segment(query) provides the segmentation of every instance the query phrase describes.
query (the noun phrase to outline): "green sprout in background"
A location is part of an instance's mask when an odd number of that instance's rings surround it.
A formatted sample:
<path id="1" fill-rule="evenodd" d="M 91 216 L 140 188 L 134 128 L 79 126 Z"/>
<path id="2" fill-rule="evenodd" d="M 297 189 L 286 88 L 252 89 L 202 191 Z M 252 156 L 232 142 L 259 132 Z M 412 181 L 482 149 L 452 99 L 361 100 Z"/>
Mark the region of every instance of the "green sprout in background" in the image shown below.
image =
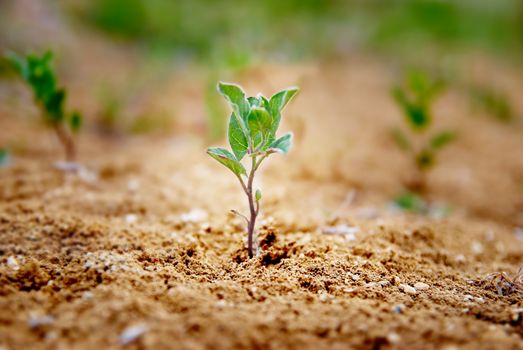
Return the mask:
<path id="1" fill-rule="evenodd" d="M 515 120 L 514 110 L 507 95 L 502 91 L 486 86 L 472 86 L 470 89 L 470 95 L 472 103 L 483 110 L 488 115 L 500 122 L 505 123 L 509 123 Z"/>
<path id="2" fill-rule="evenodd" d="M 424 74 L 420 72 L 413 72 L 408 75 L 404 85 L 396 87 L 393 91 L 393 96 L 403 113 L 410 132 L 408 134 L 399 128 L 393 130 L 394 139 L 398 145 L 411 159 L 415 170 L 413 176 L 407 184 L 408 189 L 418 195 L 422 195 L 426 191 L 427 185 L 427 172 L 435 166 L 437 153 L 445 146 L 455 139 L 455 132 L 445 130 L 431 133 L 432 118 L 431 105 L 434 100 L 441 92 L 444 85 L 438 81 L 432 81 Z M 396 204 L 403 208 L 415 211 L 421 211 L 420 199 L 416 199 L 414 194 L 410 193 L 397 199 Z"/>
<path id="3" fill-rule="evenodd" d="M 65 112 L 64 107 L 66 96 L 66 92 L 64 88 L 58 88 L 56 74 L 51 64 L 52 56 L 52 52 L 47 52 L 40 56 L 36 55 L 29 55 L 22 57 L 15 54 L 8 55 L 7 58 L 20 76 L 31 88 L 36 102 L 41 108 L 43 112 L 43 116 L 47 124 L 53 128 L 57 136 L 65 151 L 65 157 L 67 162 L 73 163 L 76 159 L 76 148 L 73 136 L 80 128 L 82 123 L 81 115 L 77 112 Z"/>
<path id="4" fill-rule="evenodd" d="M 262 196 L 260 189 L 253 191 L 253 183 L 256 172 L 263 161 L 270 155 L 274 153 L 288 154 L 292 141 L 292 133 L 287 133 L 276 139 L 276 132 L 280 123 L 282 111 L 287 104 L 297 93 L 298 89 L 294 87 L 285 89 L 275 94 L 269 99 L 259 93 L 256 97 L 248 97 L 240 86 L 234 84 L 219 82 L 218 90 L 230 104 L 233 110 L 228 124 L 228 139 L 232 152 L 224 148 L 209 148 L 206 153 L 231 170 L 238 179 L 248 199 L 250 214 L 250 218 L 235 211 L 232 211 L 246 220 L 248 237 L 248 252 L 250 259 L 255 255 L 254 240 L 254 234 L 256 219 L 259 213 L 260 203 Z M 248 173 L 241 161 L 246 155 L 250 159 L 250 168 Z"/>

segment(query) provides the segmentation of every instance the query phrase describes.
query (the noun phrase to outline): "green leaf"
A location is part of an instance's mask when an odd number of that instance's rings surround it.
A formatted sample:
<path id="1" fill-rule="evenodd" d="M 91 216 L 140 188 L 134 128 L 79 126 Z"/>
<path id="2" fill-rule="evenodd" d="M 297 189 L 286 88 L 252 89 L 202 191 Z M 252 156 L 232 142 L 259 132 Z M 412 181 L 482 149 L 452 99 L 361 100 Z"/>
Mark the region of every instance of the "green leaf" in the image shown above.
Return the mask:
<path id="1" fill-rule="evenodd" d="M 262 194 L 260 190 L 258 188 L 255 193 L 255 197 L 256 201 L 260 201 L 262 197 Z"/>
<path id="2" fill-rule="evenodd" d="M 446 145 L 454 140 L 456 136 L 454 132 L 450 131 L 442 131 L 431 138 L 430 143 L 430 145 L 433 150 L 437 150 L 440 149 Z"/>
<path id="3" fill-rule="evenodd" d="M 212 157 L 238 175 L 246 175 L 246 171 L 242 164 L 238 161 L 232 153 L 227 150 L 223 148 L 216 147 L 214 148 L 208 148 L 207 153 Z"/>
<path id="4" fill-rule="evenodd" d="M 233 152 L 238 160 L 241 160 L 247 152 L 249 146 L 249 142 L 244 133 L 244 132 L 239 124 L 237 117 L 232 113 L 229 120 L 228 137 L 229 143 Z"/>
<path id="5" fill-rule="evenodd" d="M 427 211 L 428 206 L 425 200 L 421 197 L 413 193 L 408 192 L 400 195 L 394 199 L 393 203 L 398 207 L 404 210 L 413 212 L 421 214 Z"/>
<path id="6" fill-rule="evenodd" d="M 404 113 L 406 119 L 410 126 L 416 131 L 421 131 L 427 128 L 430 124 L 431 120 L 427 107 L 423 104 L 418 103 L 410 101 L 404 91 L 400 88 L 396 88 L 392 90 L 392 94 L 397 103 L 400 105 Z"/>
<path id="7" fill-rule="evenodd" d="M 292 133 L 287 133 L 273 142 L 269 145 L 269 150 L 272 151 L 284 154 L 287 154 L 292 144 Z"/>
<path id="8" fill-rule="evenodd" d="M 69 118 L 69 123 L 70 129 L 74 132 L 78 132 L 82 125 L 83 119 L 82 121 L 82 117 L 80 113 L 75 111 L 76 112 L 71 113 L 70 117 Z"/>
<path id="9" fill-rule="evenodd" d="M 266 147 L 270 138 L 272 127 L 273 119 L 269 113 L 265 109 L 257 107 L 251 108 L 248 118 L 248 126 L 250 133 L 251 139 L 254 140 L 254 148 L 260 148 L 260 150 L 264 150 Z"/>
<path id="10" fill-rule="evenodd" d="M 234 112 L 242 119 L 245 121 L 248 115 L 250 108 L 249 101 L 245 98 L 245 93 L 242 88 L 238 85 L 230 83 L 220 82 L 218 84 L 218 91 L 228 100 L 232 107 Z"/>
<path id="11" fill-rule="evenodd" d="M 290 87 L 277 93 L 272 96 L 269 102 L 271 111 L 274 115 L 279 112 L 281 112 L 291 99 L 296 95 L 299 90 L 297 87 Z"/>
<path id="12" fill-rule="evenodd" d="M 44 103 L 46 109 L 51 122 L 61 122 L 64 117 L 63 107 L 65 99 L 65 90 L 61 89 L 51 94 Z"/>
<path id="13" fill-rule="evenodd" d="M 22 57 L 14 53 L 10 52 L 4 56 L 7 61 L 11 66 L 24 80 L 28 80 L 29 74 L 29 72 L 26 60 Z"/>
<path id="14" fill-rule="evenodd" d="M 297 87 L 291 87 L 281 91 L 277 93 L 272 96 L 269 102 L 269 109 L 273 119 L 272 134 L 274 136 L 279 126 L 281 117 L 281 113 L 284 108 L 292 98 L 296 95 L 299 90 Z"/>

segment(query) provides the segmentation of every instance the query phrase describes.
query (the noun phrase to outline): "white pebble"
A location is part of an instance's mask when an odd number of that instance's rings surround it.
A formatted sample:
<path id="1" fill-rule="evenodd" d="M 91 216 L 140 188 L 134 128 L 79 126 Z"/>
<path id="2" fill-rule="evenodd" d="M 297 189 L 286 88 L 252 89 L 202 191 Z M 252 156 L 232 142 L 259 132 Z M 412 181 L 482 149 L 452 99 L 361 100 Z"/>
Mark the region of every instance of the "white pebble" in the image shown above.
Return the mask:
<path id="1" fill-rule="evenodd" d="M 197 222 L 205 220 L 208 216 L 207 212 L 201 209 L 197 208 L 195 208 L 188 212 L 181 215 L 180 217 L 182 221 L 186 223 L 193 222 Z"/>
<path id="2" fill-rule="evenodd" d="M 128 223 L 133 223 L 137 221 L 137 215 L 135 214 L 127 214 L 125 217 L 125 221 Z"/>
<path id="3" fill-rule="evenodd" d="M 419 290 L 421 291 L 429 289 L 431 287 L 427 284 L 422 282 L 417 282 L 414 284 L 414 288 L 417 290 Z"/>
<path id="4" fill-rule="evenodd" d="M 130 343 L 136 340 L 140 337 L 146 332 L 149 330 L 148 326 L 144 324 L 139 324 L 137 325 L 131 326 L 125 329 L 121 334 L 119 338 L 119 340 L 120 344 L 125 345 Z"/>
<path id="5" fill-rule="evenodd" d="M 387 339 L 391 344 L 397 343 L 401 340 L 400 336 L 396 333 L 390 333 L 387 335 Z"/>
<path id="6" fill-rule="evenodd" d="M 465 256 L 462 254 L 458 254 L 455 258 L 456 262 L 465 262 L 466 260 Z"/>
<path id="7" fill-rule="evenodd" d="M 336 226 L 332 226 L 324 227 L 322 228 L 322 232 L 323 234 L 336 235 L 348 235 L 354 239 L 355 239 L 355 234 L 359 233 L 359 228 L 357 227 L 352 227 L 345 225 L 340 225 Z"/>
<path id="8" fill-rule="evenodd" d="M 45 316 L 33 316 L 29 319 L 28 324 L 31 329 L 37 328 L 41 326 L 48 325 L 54 323 L 54 317 L 47 315 L 43 315 Z"/>
<path id="9" fill-rule="evenodd" d="M 415 288 L 407 284 L 400 284 L 399 287 L 402 291 L 408 294 L 415 295 L 417 294 L 417 292 Z"/>
<path id="10" fill-rule="evenodd" d="M 477 255 L 482 254 L 484 249 L 482 244 L 481 243 L 477 241 L 473 241 L 471 245 L 471 249 L 474 254 Z"/>
<path id="11" fill-rule="evenodd" d="M 17 259 L 15 257 L 10 256 L 7 260 L 7 266 L 14 270 L 18 270 L 19 269 L 19 265 Z"/>
<path id="12" fill-rule="evenodd" d="M 130 192 L 135 192 L 139 189 L 140 185 L 140 181 L 137 179 L 130 179 L 127 183 L 127 187 Z"/>

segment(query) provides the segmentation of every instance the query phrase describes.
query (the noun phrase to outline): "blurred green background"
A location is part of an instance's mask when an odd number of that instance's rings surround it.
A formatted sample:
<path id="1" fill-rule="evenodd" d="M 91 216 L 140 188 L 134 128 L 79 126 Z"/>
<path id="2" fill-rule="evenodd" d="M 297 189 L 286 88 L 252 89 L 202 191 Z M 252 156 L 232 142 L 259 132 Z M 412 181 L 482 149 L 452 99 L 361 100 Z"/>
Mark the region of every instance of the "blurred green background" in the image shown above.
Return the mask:
<path id="1" fill-rule="evenodd" d="M 170 129 L 176 116 L 163 102 L 149 102 L 162 94 L 167 95 L 173 72 L 181 72 L 190 64 L 192 75 L 204 84 L 197 89 L 203 96 L 204 125 L 193 126 L 206 131 L 211 140 L 221 137 L 226 114 L 222 102 L 213 89 L 218 79 L 234 79 L 234 73 L 253 66 L 274 63 L 292 63 L 312 61 L 331 61 L 359 55 L 374 57 L 386 63 L 403 67 L 428 68 L 457 81 L 471 96 L 472 100 L 500 120 L 507 121 L 512 118 L 512 107 L 504 92 L 487 84 L 473 86 L 463 80 L 463 69 L 470 54 L 484 55 L 519 65 L 523 57 L 523 0 L 263 0 L 72 0 L 66 1 L 38 0 L 2 0 L 0 4 L 0 52 L 37 52 L 50 49 L 56 52 L 56 62 L 61 76 L 73 90 L 72 97 L 88 115 L 95 115 L 97 128 L 105 133 L 122 131 L 140 133 Z M 83 94 L 90 96 L 91 101 L 84 104 L 74 98 Z M 0 75 L 6 73 L 5 63 L 0 62 Z"/>
<path id="2" fill-rule="evenodd" d="M 262 60 L 297 60 L 306 58 L 342 55 L 357 49 L 371 50 L 389 55 L 393 58 L 403 58 L 413 54 L 441 55 L 449 50 L 479 49 L 502 55 L 521 56 L 523 45 L 523 1 L 517 0 L 351 0 L 284 0 L 246 1 L 224 0 L 74 0 L 65 2 L 48 1 L 49 5 L 62 11 L 68 20 L 107 35 L 115 40 L 135 45 L 149 54 L 167 55 L 185 59 L 239 66 Z M 2 46 L 18 46 L 16 32 L 9 28 L 8 17 L 2 20 Z M 14 6 L 15 0 L 1 1 L 1 12 L 8 16 L 10 6 Z"/>

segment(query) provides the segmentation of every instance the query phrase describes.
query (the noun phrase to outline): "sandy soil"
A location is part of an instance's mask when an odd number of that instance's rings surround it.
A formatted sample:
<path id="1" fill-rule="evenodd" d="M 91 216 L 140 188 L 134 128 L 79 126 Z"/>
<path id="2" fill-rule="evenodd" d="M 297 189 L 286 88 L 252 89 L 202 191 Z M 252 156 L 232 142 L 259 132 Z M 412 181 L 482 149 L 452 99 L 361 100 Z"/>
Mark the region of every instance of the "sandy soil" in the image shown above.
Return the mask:
<path id="1" fill-rule="evenodd" d="M 0 172 L 0 346 L 4 349 L 91 349 L 95 348 L 202 349 L 256 348 L 261 349 L 379 348 L 416 349 L 523 349 L 523 296 L 520 291 L 500 296 L 493 285 L 481 282 L 488 273 L 505 271 L 512 276 L 523 262 L 523 238 L 514 233 L 523 223 L 523 129 L 520 124 L 504 125 L 487 118 L 473 117 L 467 101 L 459 92 L 451 90 L 435 105 L 436 127 L 459 129 L 459 139 L 442 152 L 439 163 L 429 176 L 429 197 L 454 207 L 449 217 L 438 219 L 406 214 L 390 208 L 389 200 L 400 191 L 411 170 L 408 161 L 388 136 L 389 128 L 401 123 L 401 116 L 388 95 L 395 70 L 367 59 L 357 58 L 337 63 L 257 67 L 236 78 L 253 94 L 259 91 L 269 94 L 283 86 L 298 84 L 303 90 L 287 111 L 282 129 L 296 131 L 296 145 L 288 156 L 270 159 L 257 182 L 264 194 L 259 232 L 262 250 L 258 258 L 247 260 L 243 222 L 228 213 L 229 209 L 245 210 L 246 204 L 235 178 L 204 154 L 206 144 L 198 130 L 204 124 L 202 84 L 181 73 L 156 89 L 158 104 L 168 100 L 177 118 L 169 137 L 150 136 L 109 141 L 88 127 L 79 140 L 81 162 L 98 173 L 98 180 L 91 183 L 59 173 L 51 164 L 62 155 L 52 134 L 22 113 L 35 114 L 27 98 L 1 110 L 0 144 L 9 144 L 14 153 L 14 162 Z M 516 72 L 506 72 L 500 82 L 521 92 L 523 78 Z M 89 104 L 80 93 L 75 102 Z"/>

